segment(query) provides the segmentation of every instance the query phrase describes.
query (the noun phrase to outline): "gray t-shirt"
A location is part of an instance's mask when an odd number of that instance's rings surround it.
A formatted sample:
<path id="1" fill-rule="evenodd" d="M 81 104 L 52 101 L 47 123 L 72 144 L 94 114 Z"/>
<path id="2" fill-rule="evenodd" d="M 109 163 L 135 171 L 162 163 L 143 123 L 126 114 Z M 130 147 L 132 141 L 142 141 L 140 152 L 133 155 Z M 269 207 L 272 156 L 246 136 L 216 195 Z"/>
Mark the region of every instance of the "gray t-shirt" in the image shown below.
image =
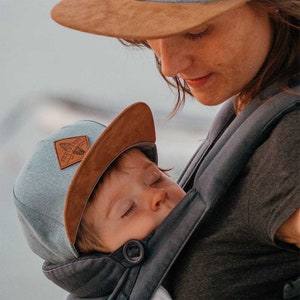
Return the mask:
<path id="1" fill-rule="evenodd" d="M 226 194 L 192 236 L 169 273 L 168 278 L 171 283 L 167 288 L 174 299 L 203 299 L 207 300 L 218 299 L 282 299 L 283 287 L 286 281 L 300 275 L 300 251 L 296 247 L 275 241 L 274 235 L 277 229 L 300 205 L 300 109 L 286 115 L 277 125 L 271 133 L 268 139 L 258 148 L 236 180 L 235 180 Z"/>

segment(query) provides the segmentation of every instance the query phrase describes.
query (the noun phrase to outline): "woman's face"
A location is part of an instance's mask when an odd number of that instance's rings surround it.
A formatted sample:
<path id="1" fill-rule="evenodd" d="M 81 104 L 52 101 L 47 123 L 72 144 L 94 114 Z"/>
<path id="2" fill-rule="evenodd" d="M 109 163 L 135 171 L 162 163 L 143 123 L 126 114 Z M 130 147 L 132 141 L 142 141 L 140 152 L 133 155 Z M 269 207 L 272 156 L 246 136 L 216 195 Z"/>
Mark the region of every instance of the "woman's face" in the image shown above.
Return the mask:
<path id="1" fill-rule="evenodd" d="M 205 105 L 217 105 L 223 102 L 227 99 L 237 94 L 253 79 L 260 69 L 264 62 L 270 49 L 272 41 L 272 30 L 269 18 L 266 13 L 256 11 L 247 4 L 227 12 L 204 24 L 184 34 L 161 39 L 147 40 L 148 43 L 161 62 L 161 70 L 163 75 L 172 77 L 177 76 L 183 79 L 188 85 L 194 97 L 200 102 Z"/>

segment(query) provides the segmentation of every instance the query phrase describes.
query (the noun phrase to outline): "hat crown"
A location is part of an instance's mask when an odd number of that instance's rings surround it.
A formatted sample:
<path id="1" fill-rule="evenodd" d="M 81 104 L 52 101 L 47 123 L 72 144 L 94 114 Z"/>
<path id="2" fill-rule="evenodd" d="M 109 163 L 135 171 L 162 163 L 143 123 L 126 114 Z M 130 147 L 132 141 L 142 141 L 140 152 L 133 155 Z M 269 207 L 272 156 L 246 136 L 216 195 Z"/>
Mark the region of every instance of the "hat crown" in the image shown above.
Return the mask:
<path id="1" fill-rule="evenodd" d="M 71 259 L 77 257 L 77 252 L 68 240 L 65 232 L 64 219 L 64 207 L 67 192 L 73 177 L 79 165 L 79 160 L 61 170 L 57 156 L 55 145 L 58 141 L 83 136 L 88 139 L 91 145 L 106 127 L 99 123 L 92 121 L 80 121 L 68 126 L 66 126 L 48 138 L 43 140 L 38 143 L 35 151 L 28 162 L 24 166 L 17 179 L 14 188 L 15 201 L 19 217 L 24 229 L 25 235 L 30 246 L 35 253 L 44 259 L 51 262 L 59 262 Z M 64 147 L 69 148 L 66 143 Z"/>

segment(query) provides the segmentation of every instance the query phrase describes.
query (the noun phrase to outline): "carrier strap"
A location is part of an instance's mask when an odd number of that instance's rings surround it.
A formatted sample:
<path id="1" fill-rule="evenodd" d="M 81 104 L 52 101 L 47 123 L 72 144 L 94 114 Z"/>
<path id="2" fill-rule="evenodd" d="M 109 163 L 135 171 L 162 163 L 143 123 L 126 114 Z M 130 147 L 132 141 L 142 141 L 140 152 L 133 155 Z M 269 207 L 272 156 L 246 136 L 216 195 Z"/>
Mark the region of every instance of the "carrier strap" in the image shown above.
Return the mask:
<path id="1" fill-rule="evenodd" d="M 155 232 L 152 238 L 148 240 L 147 249 L 149 255 L 146 260 L 140 267 L 139 273 L 136 278 L 129 276 L 124 286 L 123 292 L 131 297 L 118 299 L 150 299 L 154 292 L 161 283 L 166 274 L 193 232 L 209 210 L 213 209 L 215 205 L 244 167 L 253 153 L 267 138 L 272 130 L 284 115 L 300 107 L 300 86 L 295 88 L 298 95 L 282 92 L 270 98 L 264 102 L 254 99 L 243 112 L 236 117 L 227 126 L 226 121 L 232 119 L 232 103 L 227 103 L 216 118 L 218 123 L 214 125 L 205 143 L 198 150 L 186 169 L 184 173 L 188 174 L 195 173 L 194 185 L 187 195 Z M 190 176 L 183 175 L 179 182 L 182 186 L 186 186 Z M 202 163 L 195 168 L 199 159 Z M 225 120 L 226 128 L 223 127 Z"/>
<path id="2" fill-rule="evenodd" d="M 266 140 L 273 129 L 284 115 L 300 107 L 300 86 L 298 82 L 293 88 L 298 95 L 281 92 L 273 96 L 268 94 L 268 100 L 264 102 L 254 98 L 241 113 L 235 116 L 232 101 L 227 101 L 218 114 L 205 142 L 199 148 L 179 179 L 179 183 L 188 191 L 186 195 L 156 230 L 141 243 L 142 249 L 138 245 L 139 251 L 144 252 L 142 261 L 138 263 L 127 266 L 113 254 L 109 256 L 96 258 L 100 265 L 108 266 L 116 273 L 115 265 L 119 267 L 118 279 L 113 292 L 110 296 L 96 297 L 90 299 L 138 300 L 151 298 L 161 283 L 176 259 L 194 231 L 209 211 L 213 209 L 218 201 L 224 194 L 233 181 L 243 169 L 255 150 Z M 107 280 L 101 276 L 98 289 L 107 285 Z M 81 299 L 71 294 L 68 299 Z M 98 266 L 99 276 L 101 271 Z M 95 265 L 95 261 L 91 266 Z"/>

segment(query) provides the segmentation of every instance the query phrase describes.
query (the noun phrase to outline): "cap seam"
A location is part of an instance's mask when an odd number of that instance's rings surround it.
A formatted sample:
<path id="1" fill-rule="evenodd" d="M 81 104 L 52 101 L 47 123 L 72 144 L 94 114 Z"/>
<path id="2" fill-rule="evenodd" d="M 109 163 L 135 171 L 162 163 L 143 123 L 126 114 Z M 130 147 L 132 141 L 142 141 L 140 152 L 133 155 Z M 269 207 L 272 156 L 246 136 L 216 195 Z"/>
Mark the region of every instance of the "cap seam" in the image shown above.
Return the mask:
<path id="1" fill-rule="evenodd" d="M 53 218 L 46 214 L 42 213 L 31 207 L 25 204 L 20 200 L 19 199 L 16 194 L 14 188 L 13 190 L 13 194 L 15 199 L 15 203 L 17 206 L 21 206 L 25 208 L 29 211 L 30 209 L 30 211 L 35 213 L 41 216 L 45 216 L 51 220 L 54 221 L 59 224 L 63 226 L 65 225 L 59 221 L 58 220 Z"/>

